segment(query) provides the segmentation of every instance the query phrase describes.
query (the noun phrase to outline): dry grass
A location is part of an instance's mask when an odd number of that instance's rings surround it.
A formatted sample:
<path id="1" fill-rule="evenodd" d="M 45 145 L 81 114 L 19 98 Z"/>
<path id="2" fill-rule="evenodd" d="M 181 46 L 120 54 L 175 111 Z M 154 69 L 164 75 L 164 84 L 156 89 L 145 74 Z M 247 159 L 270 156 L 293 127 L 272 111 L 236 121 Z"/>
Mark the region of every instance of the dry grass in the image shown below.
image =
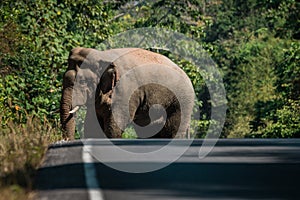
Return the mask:
<path id="1" fill-rule="evenodd" d="M 17 185 L 11 185 L 13 186 L 5 187 L 1 187 L 0 190 L 1 197 L 0 195 L 0 200 L 34 200 L 36 196 L 37 195 L 33 192 L 26 191 L 25 189 Z"/>
<path id="2" fill-rule="evenodd" d="M 27 117 L 27 124 L 20 124 L 9 121 L 5 127 L 0 127 L 0 194 L 0 199 L 10 200 L 15 199 L 34 199 L 34 194 L 32 191 L 34 177 L 36 170 L 40 165 L 44 154 L 46 151 L 49 144 L 62 138 L 58 128 L 52 128 L 52 126 L 49 122 L 41 123 L 41 120 L 31 117 Z"/>

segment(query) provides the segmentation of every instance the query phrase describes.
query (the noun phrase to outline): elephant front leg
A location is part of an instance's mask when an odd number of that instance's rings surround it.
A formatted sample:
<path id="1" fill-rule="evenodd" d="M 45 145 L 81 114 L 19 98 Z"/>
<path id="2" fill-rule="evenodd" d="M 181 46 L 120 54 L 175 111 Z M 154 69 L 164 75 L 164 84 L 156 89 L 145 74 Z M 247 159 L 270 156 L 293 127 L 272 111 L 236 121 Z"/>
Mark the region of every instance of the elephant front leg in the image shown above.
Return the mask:
<path id="1" fill-rule="evenodd" d="M 123 132 L 113 118 L 113 116 L 110 110 L 107 105 L 102 105 L 98 107 L 96 107 L 96 111 L 98 122 L 101 127 L 101 129 L 104 133 L 107 138 L 121 138 L 122 136 L 122 132 Z"/>
<path id="2" fill-rule="evenodd" d="M 108 119 L 110 120 L 104 120 L 103 127 L 104 125 L 104 131 L 105 135 L 109 138 L 122 138 L 122 135 L 123 131 L 114 120 L 112 117 L 110 118 Z"/>
<path id="3" fill-rule="evenodd" d="M 103 94 L 101 90 L 100 91 L 95 93 L 99 93 L 99 94 L 95 101 L 95 107 L 98 120 L 99 123 L 103 131 L 107 138 L 121 138 L 122 136 L 123 131 L 118 125 L 114 119 L 114 115 L 112 113 L 112 102 L 111 97 L 112 91 L 110 91 L 105 94 Z"/>

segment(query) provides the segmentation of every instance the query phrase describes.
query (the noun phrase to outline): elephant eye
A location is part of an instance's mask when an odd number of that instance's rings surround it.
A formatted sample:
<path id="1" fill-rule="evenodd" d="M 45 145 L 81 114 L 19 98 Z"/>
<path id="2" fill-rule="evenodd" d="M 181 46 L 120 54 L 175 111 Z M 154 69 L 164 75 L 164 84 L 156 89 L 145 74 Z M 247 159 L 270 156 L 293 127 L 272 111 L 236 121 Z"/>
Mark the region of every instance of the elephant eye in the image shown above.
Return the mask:
<path id="1" fill-rule="evenodd" d="M 81 80 L 80 79 L 79 84 L 84 85 L 87 83 L 86 80 Z"/>

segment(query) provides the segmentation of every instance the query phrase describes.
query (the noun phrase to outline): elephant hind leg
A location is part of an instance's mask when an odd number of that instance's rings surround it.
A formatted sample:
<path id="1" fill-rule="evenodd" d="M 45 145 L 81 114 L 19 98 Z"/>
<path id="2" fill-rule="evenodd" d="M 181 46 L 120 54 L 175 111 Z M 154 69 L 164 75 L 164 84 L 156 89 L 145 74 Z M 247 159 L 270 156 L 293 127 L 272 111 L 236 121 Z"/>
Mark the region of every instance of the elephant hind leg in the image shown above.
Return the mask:
<path id="1" fill-rule="evenodd" d="M 151 137 L 152 138 L 173 138 L 177 137 L 183 133 L 180 133 L 179 128 L 181 121 L 181 114 L 180 112 L 176 112 L 169 116 L 168 117 L 164 126 L 158 133 Z"/>

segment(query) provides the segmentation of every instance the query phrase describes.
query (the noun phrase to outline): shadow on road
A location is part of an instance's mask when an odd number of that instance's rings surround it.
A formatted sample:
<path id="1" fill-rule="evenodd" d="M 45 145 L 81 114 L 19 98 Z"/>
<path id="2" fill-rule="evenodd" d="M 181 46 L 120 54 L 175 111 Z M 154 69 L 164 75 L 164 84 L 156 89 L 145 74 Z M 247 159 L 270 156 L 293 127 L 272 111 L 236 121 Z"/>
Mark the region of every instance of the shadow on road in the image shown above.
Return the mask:
<path id="1" fill-rule="evenodd" d="M 95 163 L 100 186 L 104 193 L 117 191 L 122 192 L 145 193 L 149 196 L 163 199 L 164 196 L 171 198 L 173 197 L 185 199 L 187 198 L 228 199 L 300 199 L 299 191 L 300 169 L 299 164 L 252 164 L 230 163 L 174 163 L 163 169 L 154 172 L 139 174 L 134 174 L 117 171 L 106 166 L 100 163 Z M 83 165 L 79 163 L 52 167 L 41 168 L 38 172 L 38 177 L 35 187 L 38 190 L 82 189 L 86 188 L 84 177 Z M 134 163 L 119 163 L 121 165 L 132 164 Z M 135 163 L 137 165 L 142 165 L 142 163 Z"/>

